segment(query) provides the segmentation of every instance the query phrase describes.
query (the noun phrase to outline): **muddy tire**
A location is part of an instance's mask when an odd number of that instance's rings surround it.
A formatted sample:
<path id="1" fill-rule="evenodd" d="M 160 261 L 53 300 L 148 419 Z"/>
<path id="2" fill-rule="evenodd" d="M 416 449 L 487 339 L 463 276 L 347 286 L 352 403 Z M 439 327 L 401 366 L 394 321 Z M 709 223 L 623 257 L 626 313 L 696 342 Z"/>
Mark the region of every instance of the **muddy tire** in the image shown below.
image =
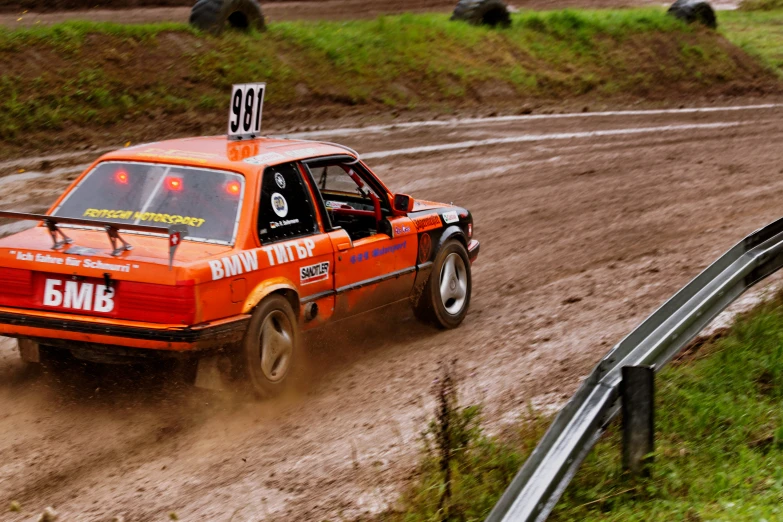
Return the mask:
<path id="1" fill-rule="evenodd" d="M 258 398 L 270 398 L 278 395 L 292 385 L 298 370 L 302 368 L 304 355 L 299 338 L 299 331 L 295 314 L 289 301 L 283 296 L 275 294 L 264 299 L 253 313 L 238 354 L 237 366 L 243 387 Z"/>
<path id="2" fill-rule="evenodd" d="M 458 20 L 465 21 L 474 25 L 482 25 L 506 27 L 510 26 L 511 22 L 509 11 L 505 3 L 501 0 L 459 0 L 452 14 L 451 20 Z"/>
<path id="3" fill-rule="evenodd" d="M 198 0 L 191 11 L 190 24 L 202 30 L 215 33 L 219 33 L 226 29 L 232 29 L 244 31 L 255 29 L 261 31 L 265 29 L 265 20 L 259 3 L 255 0 Z"/>
<path id="4" fill-rule="evenodd" d="M 425 287 L 414 310 L 417 317 L 423 321 L 444 329 L 450 329 L 458 327 L 466 316 L 470 302 L 472 290 L 471 266 L 465 246 L 459 240 L 448 240 L 441 248 L 437 254 L 433 263 L 433 268 Z"/>
<path id="5" fill-rule="evenodd" d="M 717 21 L 715 12 L 709 3 L 703 0 L 678 0 L 668 9 L 668 14 L 677 18 L 689 24 L 694 23 L 699 23 L 709 28 L 713 29 L 717 29 Z"/>

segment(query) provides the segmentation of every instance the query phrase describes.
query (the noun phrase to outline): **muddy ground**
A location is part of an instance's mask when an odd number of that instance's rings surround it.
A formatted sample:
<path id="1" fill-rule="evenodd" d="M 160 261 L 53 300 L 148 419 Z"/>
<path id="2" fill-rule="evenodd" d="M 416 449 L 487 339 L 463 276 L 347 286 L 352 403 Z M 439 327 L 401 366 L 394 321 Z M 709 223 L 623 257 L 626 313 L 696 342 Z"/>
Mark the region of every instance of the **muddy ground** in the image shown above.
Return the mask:
<path id="1" fill-rule="evenodd" d="M 392 188 L 423 198 L 457 203 L 472 209 L 482 250 L 474 269 L 474 294 L 470 313 L 461 328 L 443 333 L 419 324 L 404 310 L 387 310 L 329 330 L 310 344 L 314 373 L 308 388 L 278 401 L 249 405 L 218 394 L 161 385 L 165 373 L 120 369 L 73 376 L 63 384 L 23 369 L 9 340 L 0 345 L 0 506 L 19 501 L 25 513 L 3 519 L 27 520 L 50 504 L 68 520 L 107 521 L 120 514 L 129 522 L 163 520 L 175 511 L 182 520 L 349 520 L 388 509 L 414 472 L 420 446 L 417 438 L 432 410 L 430 390 L 439 361 L 456 357 L 463 372 L 462 399 L 485 404 L 487 429 L 496 433 L 525 415 L 530 405 L 548 411 L 566 400 L 602 354 L 674 292 L 741 237 L 782 215 L 783 179 L 779 145 L 783 139 L 783 106 L 750 110 L 666 114 L 546 116 L 321 133 L 322 138 L 342 142 L 367 154 L 369 163 Z M 74 176 L 73 167 L 63 166 L 53 173 L 15 172 L 5 164 L 2 207 L 40 212 Z M 416 146 L 454 144 L 450 150 L 416 150 Z M 510 138 L 503 146 L 480 140 Z"/>

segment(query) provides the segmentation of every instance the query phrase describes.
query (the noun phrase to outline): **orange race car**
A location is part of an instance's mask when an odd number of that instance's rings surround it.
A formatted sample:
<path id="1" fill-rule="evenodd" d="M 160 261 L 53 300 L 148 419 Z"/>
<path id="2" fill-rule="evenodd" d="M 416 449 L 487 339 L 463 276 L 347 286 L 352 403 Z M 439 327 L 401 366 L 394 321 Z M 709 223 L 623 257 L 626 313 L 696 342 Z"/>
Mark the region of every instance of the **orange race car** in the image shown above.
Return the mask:
<path id="1" fill-rule="evenodd" d="M 153 354 L 194 359 L 196 385 L 222 387 L 213 380 L 243 380 L 261 397 L 280 392 L 301 356 L 298 332 L 404 300 L 410 300 L 418 317 L 445 329 L 458 326 L 466 316 L 471 296 L 471 264 L 479 253 L 479 243 L 473 239 L 472 216 L 465 208 L 416 200 L 404 194 L 393 194 L 350 149 L 327 143 L 261 138 L 233 141 L 221 136 L 168 141 L 122 149 L 105 155 L 88 168 L 53 205 L 47 215 L 0 212 L 2 218 L 34 220 L 40 225 L 0 240 L 0 334 L 18 338 L 21 358 L 34 363 L 69 352 L 75 358 L 107 362 L 125 362 Z"/>

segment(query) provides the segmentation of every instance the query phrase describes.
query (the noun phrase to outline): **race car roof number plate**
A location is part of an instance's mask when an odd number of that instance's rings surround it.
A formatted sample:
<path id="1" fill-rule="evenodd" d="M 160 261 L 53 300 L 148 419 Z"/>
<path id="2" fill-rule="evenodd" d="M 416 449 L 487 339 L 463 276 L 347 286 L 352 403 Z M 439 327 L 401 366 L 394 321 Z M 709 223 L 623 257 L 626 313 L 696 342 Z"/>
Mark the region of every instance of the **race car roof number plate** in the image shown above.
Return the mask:
<path id="1" fill-rule="evenodd" d="M 266 83 L 250 83 L 233 85 L 230 101 L 228 128 L 228 140 L 254 139 L 260 135 L 263 105 Z"/>

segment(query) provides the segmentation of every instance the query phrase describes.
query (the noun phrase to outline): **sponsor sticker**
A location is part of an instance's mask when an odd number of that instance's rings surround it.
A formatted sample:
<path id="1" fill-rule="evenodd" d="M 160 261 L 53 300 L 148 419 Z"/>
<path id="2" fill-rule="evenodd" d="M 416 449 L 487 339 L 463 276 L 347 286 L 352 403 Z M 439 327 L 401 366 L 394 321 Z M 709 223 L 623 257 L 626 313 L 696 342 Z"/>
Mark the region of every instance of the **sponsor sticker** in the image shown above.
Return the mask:
<path id="1" fill-rule="evenodd" d="M 213 281 L 256 271 L 259 269 L 258 250 L 251 250 L 213 260 L 207 261 L 210 267 Z M 316 245 L 311 238 L 283 242 L 263 247 L 259 249 L 267 255 L 269 266 L 281 265 L 298 260 L 311 258 Z"/>
<path id="2" fill-rule="evenodd" d="M 451 212 L 446 212 L 442 214 L 443 221 L 447 224 L 449 224 L 454 223 L 459 221 L 459 219 L 458 215 L 456 211 L 449 211 Z"/>
<path id="3" fill-rule="evenodd" d="M 402 225 L 404 226 L 395 226 L 394 231 L 395 235 L 398 235 L 410 232 L 410 227 L 408 226 Z"/>
<path id="4" fill-rule="evenodd" d="M 149 148 L 138 153 L 139 156 L 171 159 L 193 161 L 203 164 L 207 164 L 219 155 L 212 153 L 207 153 L 192 151 L 185 151 L 173 149 Z"/>
<path id="5" fill-rule="evenodd" d="M 256 165 L 265 165 L 270 163 L 282 161 L 288 159 L 281 154 L 274 152 L 269 152 L 263 154 L 250 157 L 244 160 L 245 163 Z"/>
<path id="6" fill-rule="evenodd" d="M 278 172 L 274 173 L 274 178 L 277 185 L 280 189 L 285 189 L 286 185 L 285 179 L 284 178 L 282 174 Z"/>
<path id="7" fill-rule="evenodd" d="M 442 223 L 438 214 L 430 214 L 421 217 L 413 218 L 414 225 L 416 226 L 417 230 L 421 232 L 430 230 L 442 227 Z"/>
<path id="8" fill-rule="evenodd" d="M 107 271 L 122 272 L 127 273 L 131 271 L 131 268 L 138 268 L 138 265 L 112 263 L 108 263 L 101 260 L 95 260 L 87 258 L 83 259 L 68 256 L 64 257 L 60 257 L 47 254 L 35 253 L 29 252 L 15 251 L 15 259 L 19 261 L 42 263 L 46 264 L 73 267 L 92 268 Z M 78 255 L 85 255 L 78 252 L 70 252 L 76 247 L 72 247 L 66 253 Z M 93 249 L 85 249 L 91 251 Z"/>
<path id="9" fill-rule="evenodd" d="M 290 220 L 283 220 L 275 222 L 270 222 L 270 227 L 271 229 L 275 229 L 299 223 L 299 219 L 292 219 Z"/>
<path id="10" fill-rule="evenodd" d="M 286 217 L 288 212 L 288 205 L 286 199 L 279 193 L 276 192 L 271 195 L 271 199 L 273 210 L 275 214 L 282 218 Z"/>
<path id="11" fill-rule="evenodd" d="M 329 269 L 330 263 L 328 261 L 306 266 L 300 267 L 300 283 L 304 285 L 326 280 L 329 278 Z"/>
<path id="12" fill-rule="evenodd" d="M 74 245 L 64 252 L 67 254 L 86 256 L 94 255 L 98 255 L 99 251 L 96 249 Z"/>
<path id="13" fill-rule="evenodd" d="M 375 258 L 380 257 L 394 253 L 407 247 L 407 241 L 403 241 L 403 242 L 388 246 L 376 248 L 359 253 L 350 257 L 350 262 L 354 264 L 369 260 L 371 258 Z"/>
<path id="14" fill-rule="evenodd" d="M 420 238 L 419 243 L 418 262 L 423 263 L 429 260 L 431 254 L 432 246 L 432 240 L 430 235 L 426 233 L 423 233 Z"/>

